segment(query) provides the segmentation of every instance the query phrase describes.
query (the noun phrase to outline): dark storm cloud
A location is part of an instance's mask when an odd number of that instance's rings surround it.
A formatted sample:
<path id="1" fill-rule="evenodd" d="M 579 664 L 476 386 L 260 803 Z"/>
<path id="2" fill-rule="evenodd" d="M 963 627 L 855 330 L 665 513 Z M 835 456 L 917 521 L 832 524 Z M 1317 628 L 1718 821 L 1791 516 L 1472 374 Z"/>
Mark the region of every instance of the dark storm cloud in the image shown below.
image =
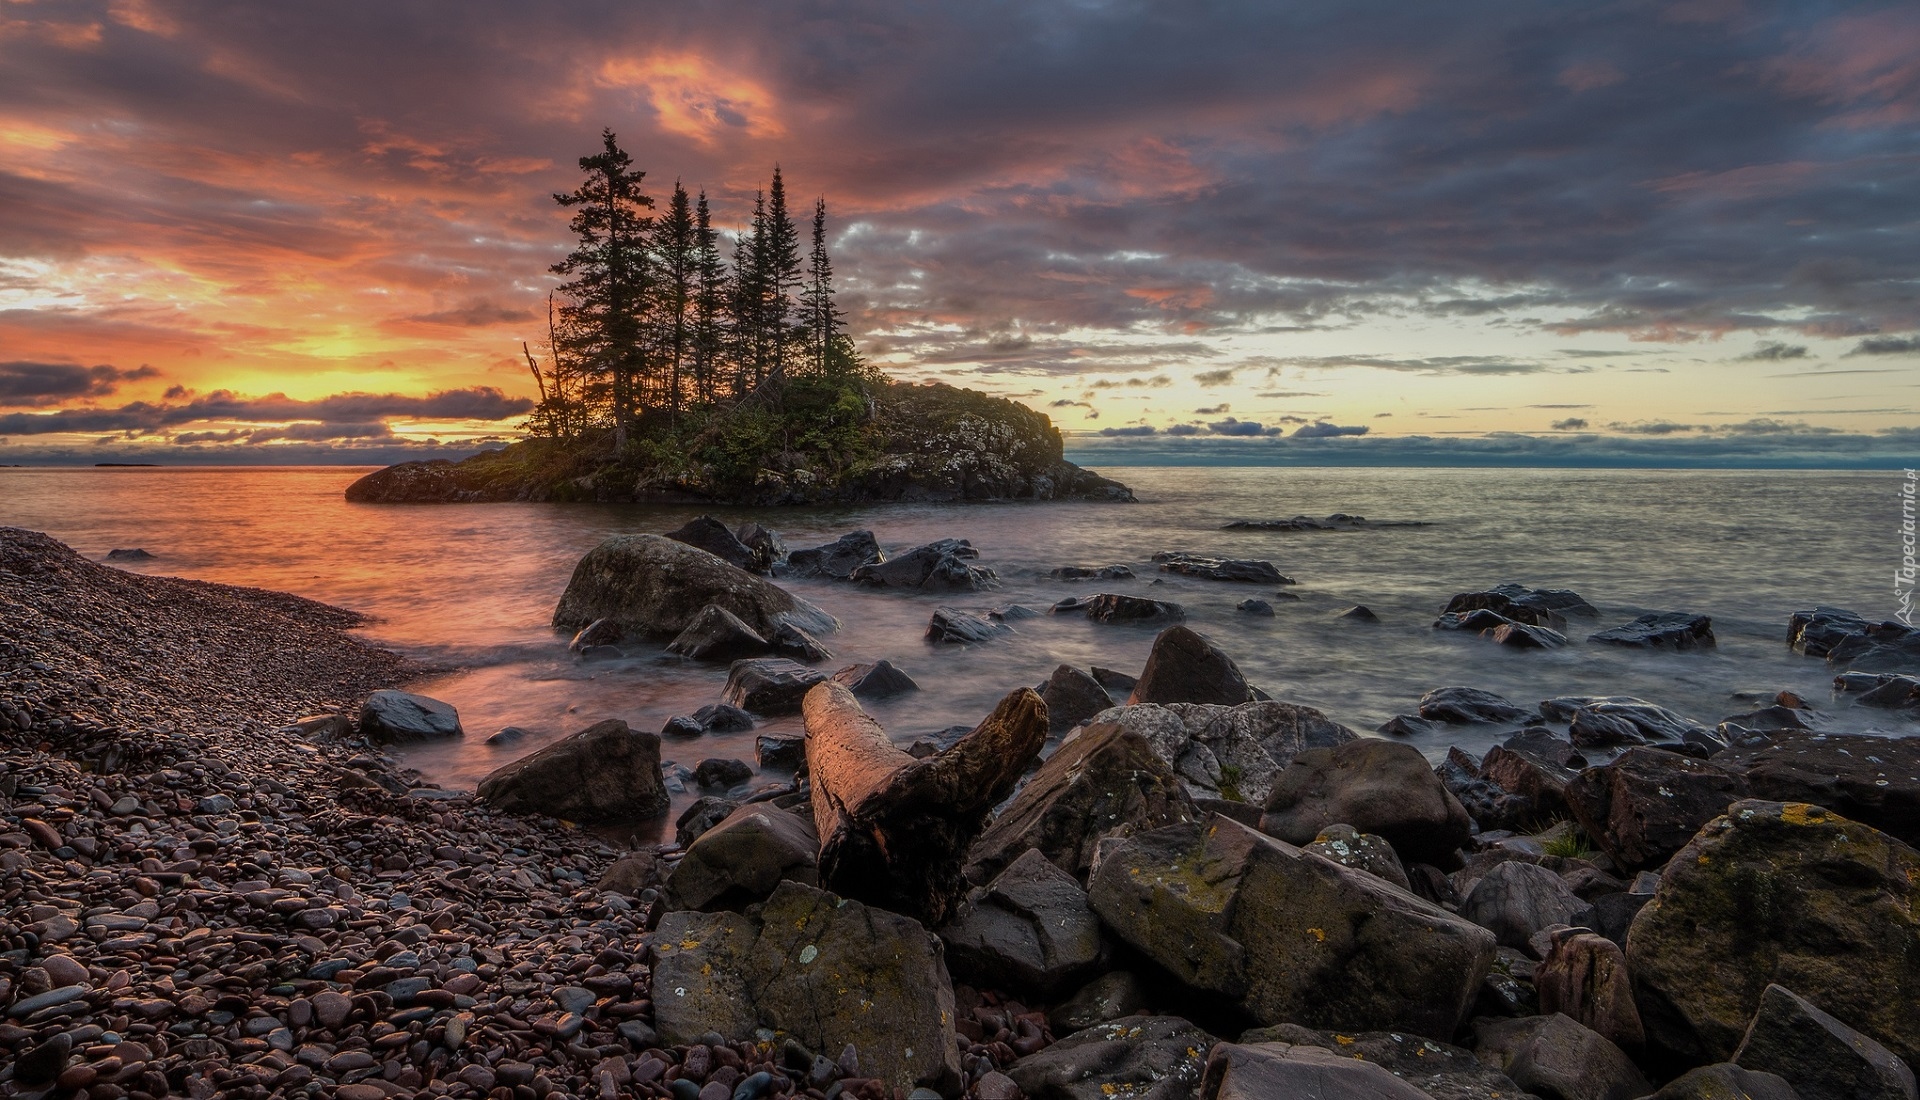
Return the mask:
<path id="1" fill-rule="evenodd" d="M 532 400 L 510 397 L 490 386 L 420 395 L 345 393 L 309 401 L 276 394 L 255 398 L 219 391 L 176 404 L 137 402 L 114 408 L 68 408 L 48 413 L 15 413 L 0 415 L 0 436 L 111 432 L 153 433 L 193 424 L 230 422 L 247 423 L 314 422 L 319 427 L 274 429 L 282 433 L 272 438 L 331 439 L 363 435 L 367 427 L 387 418 L 463 421 L 497 421 L 524 414 L 533 408 Z"/>
<path id="2" fill-rule="evenodd" d="M 1793 345 L 1777 342 L 1767 342 L 1759 345 L 1752 351 L 1738 357 L 1744 361 L 1774 361 L 1800 359 L 1808 357 L 1809 349 L 1803 345 Z"/>
<path id="3" fill-rule="evenodd" d="M 76 364 L 12 361 L 0 363 L 0 407 L 39 407 L 73 400 L 109 396 L 117 391 L 121 383 L 157 377 L 160 373 L 149 365 L 123 369 L 108 365 L 81 366 Z"/>
<path id="4" fill-rule="evenodd" d="M 1911 337 L 1871 337 L 1861 340 L 1848 354 L 1849 356 L 1872 355 L 1920 354 L 1920 335 Z"/>
<path id="5" fill-rule="evenodd" d="M 1574 417 L 1552 422 L 1551 426 L 1554 431 L 1565 431 L 1584 430 L 1589 427 L 1589 422 L 1583 418 Z"/>

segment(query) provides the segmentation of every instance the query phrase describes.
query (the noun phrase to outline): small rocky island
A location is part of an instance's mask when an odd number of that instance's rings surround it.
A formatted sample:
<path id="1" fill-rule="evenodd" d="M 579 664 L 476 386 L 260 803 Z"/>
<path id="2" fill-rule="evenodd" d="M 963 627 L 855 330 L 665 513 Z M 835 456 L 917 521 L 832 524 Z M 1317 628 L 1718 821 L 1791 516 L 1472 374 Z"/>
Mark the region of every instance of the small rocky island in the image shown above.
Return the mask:
<path id="1" fill-rule="evenodd" d="M 1920 738 L 1820 733 L 1821 710 L 1785 691 L 1709 729 L 1624 697 L 1568 697 L 1527 705 L 1462 686 L 1435 688 L 1401 727 L 1366 736 L 1309 707 L 1271 700 L 1167 603 L 1109 616 L 1107 594 L 1056 606 L 1112 629 L 1159 631 L 1139 675 L 1061 666 L 941 743 L 899 747 L 862 703 L 914 684 L 881 664 L 822 671 L 838 620 L 774 583 L 797 572 L 872 586 L 972 590 L 991 577 L 958 539 L 886 558 L 863 531 L 808 551 L 706 521 L 667 536 L 618 535 L 583 557 L 552 617 L 576 648 L 660 642 L 727 672 L 722 698 L 675 738 L 799 712 L 805 736 L 761 739 L 763 782 L 744 763 L 675 819 L 672 842 L 625 848 L 570 824 L 667 816 L 660 734 L 605 720 L 503 766 L 471 792 L 439 789 L 395 762 L 397 742 L 464 735 L 453 707 L 394 688 L 422 671 L 347 634 L 355 615 L 285 595 L 119 572 L 32 532 L 0 529 L 0 1096 L 44 1097 L 653 1098 L 660 1100 L 1115 1100 L 1637 1100 L 1913 1100 L 1920 1047 Z M 1920 710 L 1920 632 L 1820 607 L 1793 617 L 1783 643 L 1834 670 L 1836 692 L 1889 710 Z M 1438 630 L 1559 630 L 1594 610 L 1578 593 L 1506 585 L 1453 597 Z M 1591 644 L 1668 648 L 1710 645 L 1708 623 L 1654 618 L 1590 637 Z M 1455 749 L 1436 767 L 1408 740 L 1470 723 L 1513 731 L 1477 760 Z"/>
<path id="2" fill-rule="evenodd" d="M 499 501 L 570 501 L 773 505 L 1032 500 L 1133 501 L 1127 487 L 1064 460 L 1062 436 L 1048 417 L 1016 402 L 946 385 L 864 380 L 851 390 L 852 399 L 832 431 L 818 431 L 817 412 L 791 406 L 765 416 L 718 419 L 693 431 L 661 424 L 664 442 L 615 455 L 604 432 L 572 440 L 534 437 L 454 463 L 443 460 L 401 463 L 365 476 L 346 489 L 347 500 L 366 503 L 457 503 Z"/>

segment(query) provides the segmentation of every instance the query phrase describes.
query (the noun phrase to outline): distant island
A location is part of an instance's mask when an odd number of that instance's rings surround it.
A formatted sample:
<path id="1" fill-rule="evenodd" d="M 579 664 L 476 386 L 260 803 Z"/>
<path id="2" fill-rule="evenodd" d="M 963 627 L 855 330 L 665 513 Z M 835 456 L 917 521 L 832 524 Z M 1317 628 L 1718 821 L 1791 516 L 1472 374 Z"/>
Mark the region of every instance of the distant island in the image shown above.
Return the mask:
<path id="1" fill-rule="evenodd" d="M 890 381 L 859 356 L 845 330 L 827 249 L 825 201 L 815 200 L 806 262 L 780 171 L 755 199 L 751 224 L 734 236 L 731 263 L 723 263 L 705 192 L 692 196 L 677 182 L 662 214 L 642 188 L 644 177 L 608 130 L 599 153 L 581 159 L 582 185 L 554 200 L 572 211 L 576 248 L 550 271 L 566 279 L 549 300 L 547 341 L 539 352 L 523 343 L 522 352 L 541 395 L 522 441 L 463 460 L 401 463 L 361 478 L 345 491 L 349 501 L 387 503 L 503 501 L 705 502 L 753 505 L 1028 499 L 1134 500 L 1127 487 L 1064 461 L 1062 438 L 1048 417 L 1016 402 L 941 384 L 914 385 Z"/>

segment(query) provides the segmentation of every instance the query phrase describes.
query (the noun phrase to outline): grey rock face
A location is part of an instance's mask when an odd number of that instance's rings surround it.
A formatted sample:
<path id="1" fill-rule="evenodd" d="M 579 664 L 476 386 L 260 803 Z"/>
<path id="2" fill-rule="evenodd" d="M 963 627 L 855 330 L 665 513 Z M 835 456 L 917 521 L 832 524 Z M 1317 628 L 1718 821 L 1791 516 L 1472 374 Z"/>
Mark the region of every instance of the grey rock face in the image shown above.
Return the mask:
<path id="1" fill-rule="evenodd" d="M 1588 908 L 1553 870 L 1522 861 L 1507 861 L 1494 866 L 1474 885 L 1461 908 L 1461 915 L 1495 934 L 1502 945 L 1525 949 L 1534 935 L 1554 925 L 1568 924 Z"/>
<path id="2" fill-rule="evenodd" d="M 971 890 L 953 918 L 938 931 L 948 950 L 951 969 L 962 978 L 986 988 L 1007 989 L 1047 998 L 1089 977 L 1105 959 L 1108 949 L 1099 921 L 1078 882 L 1033 848 L 984 886 Z"/>
<path id="3" fill-rule="evenodd" d="M 1254 702 L 1231 706 L 1183 703 L 1118 707 L 1095 716 L 1092 722 L 1117 724 L 1144 737 L 1161 759 L 1170 764 L 1192 796 L 1236 799 L 1256 806 L 1265 802 L 1275 777 L 1305 749 L 1339 746 L 1355 739 L 1358 735 L 1312 708 L 1280 702 Z"/>
<path id="4" fill-rule="evenodd" d="M 1776 1074 L 1792 1085 L 1805 1100 L 1916 1100 L 1916 1080 L 1911 1068 L 1882 1044 L 1850 1027 L 1781 985 L 1771 983 L 1762 994 L 1757 1012 L 1732 1060 L 1745 1069 Z"/>

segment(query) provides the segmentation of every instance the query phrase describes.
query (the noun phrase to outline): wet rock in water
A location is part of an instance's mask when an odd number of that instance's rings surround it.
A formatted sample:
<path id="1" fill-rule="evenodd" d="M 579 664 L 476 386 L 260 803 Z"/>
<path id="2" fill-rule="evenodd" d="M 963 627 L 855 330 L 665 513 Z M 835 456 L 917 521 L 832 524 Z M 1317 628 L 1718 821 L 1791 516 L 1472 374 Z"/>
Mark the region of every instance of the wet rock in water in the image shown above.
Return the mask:
<path id="1" fill-rule="evenodd" d="M 1504 647 L 1528 650 L 1538 650 L 1558 648 L 1568 643 L 1565 636 L 1551 629 L 1513 622 L 1509 622 L 1481 632 L 1480 636 Z"/>
<path id="2" fill-rule="evenodd" d="M 1077 601 L 1068 610 L 1083 612 L 1090 621 L 1101 623 L 1143 622 L 1177 622 L 1185 619 L 1185 613 L 1179 604 L 1122 594 L 1102 593 Z M 1056 605 L 1056 613 L 1062 610 Z"/>
<path id="3" fill-rule="evenodd" d="M 1591 634 L 1588 638 L 1590 642 L 1637 648 L 1649 648 L 1686 651 L 1714 648 L 1716 643 L 1709 617 L 1682 612 L 1646 613 L 1627 623 Z"/>
<path id="4" fill-rule="evenodd" d="M 1421 697 L 1418 707 L 1419 716 L 1428 720 L 1456 724 L 1506 723 L 1535 721 L 1539 717 L 1536 713 L 1492 692 L 1459 686 L 1434 689 Z"/>
<path id="5" fill-rule="evenodd" d="M 1534 936 L 1549 927 L 1573 923 L 1588 907 L 1555 872 L 1534 864 L 1515 859 L 1495 865 L 1473 885 L 1460 909 L 1461 916 L 1494 933 L 1503 946 L 1526 949 Z"/>
<path id="6" fill-rule="evenodd" d="M 744 566 L 748 571 L 763 574 L 769 573 L 777 566 L 783 564 L 787 556 L 787 549 L 777 533 L 757 523 L 746 522 L 734 531 L 735 538 L 751 553 L 750 563 Z"/>
<path id="7" fill-rule="evenodd" d="M 1376 728 L 1375 732 L 1398 737 L 1419 737 L 1434 734 L 1441 731 L 1439 725 L 1422 717 L 1411 715 L 1397 715 Z"/>
<path id="8" fill-rule="evenodd" d="M 961 978 L 984 988 L 1012 990 L 1048 998 L 1085 980 L 1101 966 L 1110 951 L 1100 925 L 1079 883 L 1036 849 L 1030 849 L 985 886 L 973 888 L 940 932 L 951 970 Z"/>
<path id="9" fill-rule="evenodd" d="M 786 658 L 761 658 L 736 661 L 730 668 L 724 694 L 725 704 L 756 715 L 773 716 L 798 713 L 804 696 L 809 689 L 826 678 L 824 674 Z"/>
<path id="10" fill-rule="evenodd" d="M 1802 1100 L 1801 1094 L 1783 1079 L 1773 1074 L 1750 1071 L 1730 1063 L 1718 1063 L 1691 1070 L 1665 1085 L 1647 1100 Z"/>
<path id="11" fill-rule="evenodd" d="M 1127 701 L 1127 705 L 1186 703 L 1214 704 L 1232 706 L 1251 701 L 1255 698 L 1252 690 L 1231 658 L 1196 632 L 1184 626 L 1172 626 L 1163 631 L 1156 637 L 1142 673 Z"/>
<path id="12" fill-rule="evenodd" d="M 771 648 L 767 640 L 732 613 L 717 605 L 709 604 L 701 610 L 689 624 L 666 647 L 668 652 L 696 660 L 727 661 L 766 653 Z"/>
<path id="13" fill-rule="evenodd" d="M 1861 691 L 1855 701 L 1860 705 L 1888 709 L 1920 709 L 1920 678 L 1891 674 L 1847 674 L 1836 678 L 1836 690 L 1845 691 L 1850 689 L 1841 686 L 1841 681 L 1851 676 L 1871 676 L 1872 685 Z"/>
<path id="14" fill-rule="evenodd" d="M 585 655 L 588 651 L 613 647 L 623 639 L 623 631 L 613 620 L 604 618 L 595 620 L 577 631 L 569 642 L 569 651 L 578 654 Z"/>
<path id="15" fill-rule="evenodd" d="M 729 611 L 762 637 L 767 637 L 784 621 L 816 634 L 834 631 L 840 625 L 832 616 L 767 581 L 699 549 L 658 535 L 622 535 L 609 538 L 581 558 L 551 619 L 556 629 L 574 630 L 604 618 L 628 637 L 670 638 L 682 632 L 710 603 Z"/>
<path id="16" fill-rule="evenodd" d="M 1407 875 L 1391 844 L 1384 837 L 1362 832 L 1345 823 L 1327 826 L 1302 850 L 1348 867 L 1370 873 L 1403 889 L 1412 889 Z"/>
<path id="17" fill-rule="evenodd" d="M 756 760 L 762 769 L 795 772 L 804 769 L 806 761 L 806 748 L 804 736 L 794 735 L 764 734 L 755 739 Z"/>
<path id="18" fill-rule="evenodd" d="M 1167 764 L 1140 735 L 1118 725 L 1094 723 L 1066 740 L 1039 768 L 985 830 L 969 851 L 966 878 L 984 886 L 1032 848 L 1078 880 L 1084 880 L 1100 839 L 1197 819 L 1191 798 Z"/>
<path id="19" fill-rule="evenodd" d="M 1044 618 L 1043 613 L 1025 605 L 1015 604 L 1010 604 L 1003 608 L 991 610 L 987 613 L 989 619 L 999 622 L 1012 622 Z"/>
<path id="20" fill-rule="evenodd" d="M 952 608 L 943 607 L 936 610 L 930 619 L 924 638 L 930 643 L 944 645 L 961 645 L 980 644 L 1011 633 L 1013 628 L 971 613 Z"/>
<path id="21" fill-rule="evenodd" d="M 1268 561 L 1220 558 L 1177 552 L 1163 552 L 1153 555 L 1152 560 L 1159 564 L 1159 571 L 1206 579 L 1245 583 L 1295 585 L 1295 580 L 1282 574 Z"/>
<path id="22" fill-rule="evenodd" d="M 1598 617 L 1598 609 L 1573 591 L 1564 589 L 1534 589 L 1512 583 L 1503 583 L 1486 590 L 1455 595 L 1444 609 L 1445 613 L 1460 613 L 1486 609 L 1518 622 L 1556 628 L 1564 624 L 1564 617 L 1570 615 Z"/>
<path id="23" fill-rule="evenodd" d="M 1212 996 L 1258 1022 L 1452 1035 L 1470 1007 L 1495 957 L 1494 935 L 1375 877 L 1309 854 L 1217 815 L 1205 822 L 1170 826 L 1105 845 L 1090 885 L 1091 902 L 1108 929 L 1197 993 Z"/>
<path id="24" fill-rule="evenodd" d="M 725 524 L 711 516 L 701 515 L 673 531 L 667 532 L 664 537 L 702 550 L 737 568 L 752 572 L 766 572 L 759 565 L 758 556 L 733 533 Z"/>
<path id="25" fill-rule="evenodd" d="M 531 735 L 531 731 L 515 726 L 506 726 L 487 738 L 486 744 L 500 746 L 516 744 Z"/>
<path id="26" fill-rule="evenodd" d="M 1657 868 L 1690 842 L 1704 825 L 1723 814 L 1729 805 L 1751 796 L 1750 784 L 1740 772 L 1712 760 L 1703 761 L 1654 748 L 1635 747 L 1609 763 L 1584 769 L 1565 789 L 1569 809 L 1583 830 L 1621 869 Z"/>
<path id="27" fill-rule="evenodd" d="M 1007 1073 L 1030 1100 L 1111 1100 L 1118 1095 L 1137 1100 L 1191 1100 L 1204 1072 L 1209 1052 L 1218 1040 L 1182 1018 L 1166 1016 L 1137 1016 L 1097 1025 L 1061 1038 L 1045 1049 L 1020 1059 Z"/>
<path id="28" fill-rule="evenodd" d="M 1623 1048 L 1640 1050 L 1645 1038 L 1622 948 L 1612 940 L 1577 927 L 1552 931 L 1548 953 L 1533 976 L 1542 1015 L 1564 1014 Z"/>
<path id="29" fill-rule="evenodd" d="M 1310 707 L 1267 701 L 1228 706 L 1190 703 L 1129 705 L 1101 713 L 1091 721 L 1118 724 L 1143 736 L 1162 759 L 1171 765 L 1191 795 L 1260 804 L 1265 802 L 1275 776 L 1304 749 L 1342 745 L 1355 739 L 1357 734 Z"/>
<path id="30" fill-rule="evenodd" d="M 694 769 L 694 781 L 703 789 L 728 789 L 746 782 L 752 778 L 752 767 L 737 759 L 709 758 L 698 762 Z"/>
<path id="31" fill-rule="evenodd" d="M 1847 637 L 1862 632 L 1871 624 L 1861 616 L 1848 610 L 1826 607 L 1816 607 L 1810 610 L 1793 613 L 1790 617 L 1787 634 L 1788 645 L 1795 651 L 1810 657 L 1826 658 L 1835 645 Z"/>
<path id="32" fill-rule="evenodd" d="M 479 783 L 476 797 L 502 812 L 531 812 L 576 821 L 628 821 L 655 818 L 665 815 L 670 800 L 661 780 L 659 735 L 630 729 L 623 720 L 605 720 L 495 770 Z"/>
<path id="33" fill-rule="evenodd" d="M 1481 764 L 1456 746 L 1450 746 L 1446 756 L 1434 769 L 1436 776 L 1459 801 L 1482 830 L 1518 829 L 1535 819 L 1533 802 L 1523 796 L 1505 789 L 1484 775 Z"/>
<path id="34" fill-rule="evenodd" d="M 1041 690 L 1042 699 L 1048 706 L 1050 732 L 1059 733 L 1079 725 L 1113 706 L 1113 701 L 1104 687 L 1088 673 L 1069 665 L 1063 664 L 1056 667 Z"/>
<path id="35" fill-rule="evenodd" d="M 665 915 L 652 939 L 655 1023 L 664 1044 L 701 1044 L 711 1032 L 729 1041 L 751 1040 L 759 1027 L 784 1031 L 811 1051 L 836 1051 L 856 1047 L 861 1075 L 879 1078 L 888 1089 L 926 1085 L 944 1093 L 957 1090 L 961 1082 L 952 990 L 938 942 L 917 921 L 787 880 L 755 914 L 674 912 Z"/>
<path id="36" fill-rule="evenodd" d="M 1702 735 L 1711 736 L 1711 731 L 1701 724 L 1678 713 L 1637 698 L 1622 697 L 1561 697 L 1545 701 L 1541 708 L 1549 719 L 1569 721 L 1573 745 L 1584 748 L 1641 745 L 1680 745 Z"/>
<path id="37" fill-rule="evenodd" d="M 1808 802 L 1872 826 L 1911 845 L 1920 846 L 1920 738 L 1780 731 L 1763 746 L 1733 748 L 1714 762 L 1743 771 L 1755 797 L 1777 801 Z"/>
<path id="38" fill-rule="evenodd" d="M 885 557 L 871 531 L 862 529 L 851 532 L 830 543 L 818 547 L 793 551 L 787 557 L 788 575 L 799 577 L 821 577 L 845 580 L 860 566 L 884 561 Z"/>
<path id="39" fill-rule="evenodd" d="M 1775 1074 L 1787 1081 L 1806 1100 L 1916 1100 L 1916 1075 L 1900 1058 L 1872 1038 L 1861 1033 L 1779 984 L 1771 984 L 1762 992 L 1758 1009 L 1732 1061 L 1745 1069 Z"/>
<path id="40" fill-rule="evenodd" d="M 766 900 L 784 879 L 817 887 L 819 838 L 809 814 L 790 812 L 761 802 L 740 807 L 692 841 L 667 880 L 668 899 L 675 908 L 710 910 L 727 908 L 737 909 Z"/>
<path id="41" fill-rule="evenodd" d="M 710 733 L 744 732 L 754 729 L 754 720 L 751 714 L 736 706 L 723 703 L 705 705 L 689 716 L 677 716 L 668 720 L 662 731 L 662 736 L 695 737 Z"/>
<path id="42" fill-rule="evenodd" d="M 832 675 L 833 680 L 846 686 L 857 697 L 864 699 L 886 698 L 919 690 L 919 685 L 908 674 L 885 659 L 869 664 L 856 664 L 838 670 Z"/>
<path id="43" fill-rule="evenodd" d="M 687 848 L 706 832 L 724 820 L 741 806 L 732 799 L 717 796 L 703 795 L 690 804 L 680 815 L 676 822 L 675 842 L 682 848 Z"/>
<path id="44" fill-rule="evenodd" d="M 850 578 L 853 582 L 874 587 L 935 591 L 980 591 L 998 587 L 998 577 L 992 569 L 971 563 L 979 554 L 966 539 L 943 539 L 908 551 L 885 561 L 860 565 L 851 571 Z"/>
<path id="45" fill-rule="evenodd" d="M 1470 1050 L 1421 1036 L 1395 1032 L 1338 1032 L 1317 1030 L 1296 1025 L 1284 1024 L 1250 1030 L 1239 1036 L 1242 1044 L 1290 1044 L 1294 1049 L 1319 1048 L 1346 1059 L 1377 1066 L 1418 1089 L 1420 1095 L 1438 1100 L 1521 1100 L 1521 1090 L 1502 1073 L 1481 1063 Z M 1362 1093 L 1357 1100 L 1370 1100 L 1381 1093 Z"/>
<path id="46" fill-rule="evenodd" d="M 372 692 L 360 709 L 359 729 L 362 736 L 374 741 L 393 743 L 422 741 L 461 736 L 463 732 L 455 707 L 436 699 L 402 691 L 388 689 Z"/>
<path id="47" fill-rule="evenodd" d="M 1559 1014 L 1476 1024 L 1476 1052 L 1482 1061 L 1499 1069 L 1524 1090 L 1568 1100 L 1634 1100 L 1651 1092 L 1653 1087 L 1626 1053 L 1606 1038 L 1566 1016 Z"/>
<path id="48" fill-rule="evenodd" d="M 1792 982 L 1794 991 L 1893 1050 L 1911 1065 L 1920 1050 L 1920 1018 L 1909 1007 L 1920 1002 L 1920 926 L 1912 912 L 1913 883 L 1920 882 L 1920 852 L 1876 830 L 1817 806 L 1752 800 L 1735 803 L 1668 863 L 1652 900 L 1634 918 L 1626 953 L 1650 1045 L 1686 1063 L 1726 1060 L 1734 1053 L 1769 983 Z"/>
<path id="49" fill-rule="evenodd" d="M 1212 1049 L 1199 1094 L 1207 1100 L 1270 1100 L 1281 1097 L 1311 1097 L 1315 1100 L 1430 1100 L 1429 1096 L 1381 1067 L 1320 1047 L 1268 1042 L 1251 1044 L 1220 1043 Z"/>
<path id="50" fill-rule="evenodd" d="M 1236 605 L 1236 610 L 1244 613 L 1262 617 L 1274 617 L 1275 611 L 1272 604 L 1266 600 L 1249 598 Z"/>
<path id="51" fill-rule="evenodd" d="M 1365 737 L 1330 748 L 1309 749 L 1299 753 L 1273 783 L 1260 825 L 1263 832 L 1293 844 L 1308 844 L 1327 826 L 1343 823 L 1386 838 L 1405 860 L 1456 867 L 1456 851 L 1467 843 L 1473 825 L 1464 808 L 1435 775 L 1420 752 L 1405 744 Z"/>
<path id="52" fill-rule="evenodd" d="M 1823 657 L 1836 670 L 1920 674 L 1920 630 L 1895 621 L 1872 623 L 1851 612 L 1832 608 L 1816 608 L 1811 611 L 1797 612 L 1789 619 L 1788 642 L 1793 649 L 1812 657 Z"/>
<path id="53" fill-rule="evenodd" d="M 832 659 L 833 654 L 810 633 L 791 623 L 781 623 L 767 641 L 773 653 L 804 663 L 819 663 Z"/>
<path id="54" fill-rule="evenodd" d="M 1135 575 L 1132 569 L 1125 565 L 1112 565 L 1103 567 L 1085 567 L 1071 566 L 1055 568 L 1048 574 L 1053 580 L 1106 580 L 1133 579 Z"/>
<path id="55" fill-rule="evenodd" d="M 1048 1015 L 1049 1026 L 1056 1035 L 1063 1036 L 1100 1024 L 1136 1015 L 1148 1008 L 1150 998 L 1147 990 L 1135 975 L 1127 971 L 1110 971 L 1089 982 L 1052 1009 Z"/>
<path id="56" fill-rule="evenodd" d="M 116 548 L 110 550 L 106 556 L 106 560 L 113 561 L 145 561 L 154 559 L 158 556 L 142 548 Z"/>
<path id="57" fill-rule="evenodd" d="M 1423 521 L 1370 521 L 1361 516 L 1344 513 L 1335 513 L 1323 518 L 1318 518 L 1301 515 L 1286 519 L 1258 520 L 1235 520 L 1223 525 L 1222 530 L 1242 530 L 1288 532 L 1315 532 L 1324 531 L 1345 532 L 1375 528 L 1424 527 L 1430 525 Z"/>
<path id="58" fill-rule="evenodd" d="M 1359 622 L 1376 623 L 1380 622 L 1379 616 L 1364 605 L 1355 605 L 1338 614 L 1336 617 L 1341 619 Z"/>

